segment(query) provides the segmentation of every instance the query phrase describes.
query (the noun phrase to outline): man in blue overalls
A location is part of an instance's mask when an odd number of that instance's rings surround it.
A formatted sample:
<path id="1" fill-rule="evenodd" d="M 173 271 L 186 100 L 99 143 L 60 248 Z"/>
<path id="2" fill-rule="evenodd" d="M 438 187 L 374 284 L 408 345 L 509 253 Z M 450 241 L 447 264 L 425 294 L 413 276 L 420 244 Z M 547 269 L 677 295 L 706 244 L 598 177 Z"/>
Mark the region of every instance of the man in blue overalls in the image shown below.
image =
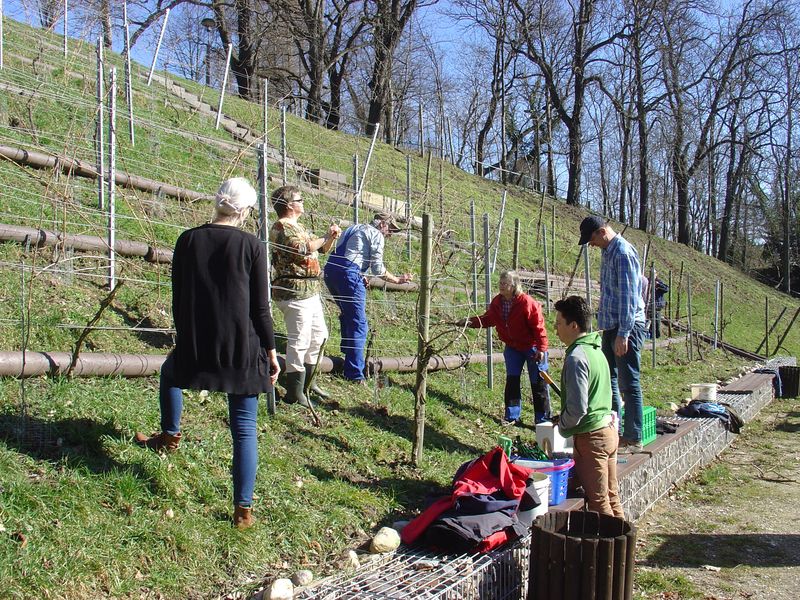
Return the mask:
<path id="1" fill-rule="evenodd" d="M 366 274 L 377 276 L 391 283 L 404 283 L 412 280 L 412 275 L 407 273 L 399 276 L 392 275 L 383 264 L 384 237 L 391 231 L 397 231 L 397 227 L 389 213 L 376 213 L 371 223 L 352 225 L 343 232 L 334 251 L 329 257 L 324 269 L 324 281 L 340 309 L 341 351 L 345 356 L 344 379 L 362 383 L 365 379 L 365 358 L 364 353 L 368 332 L 366 309 Z"/>

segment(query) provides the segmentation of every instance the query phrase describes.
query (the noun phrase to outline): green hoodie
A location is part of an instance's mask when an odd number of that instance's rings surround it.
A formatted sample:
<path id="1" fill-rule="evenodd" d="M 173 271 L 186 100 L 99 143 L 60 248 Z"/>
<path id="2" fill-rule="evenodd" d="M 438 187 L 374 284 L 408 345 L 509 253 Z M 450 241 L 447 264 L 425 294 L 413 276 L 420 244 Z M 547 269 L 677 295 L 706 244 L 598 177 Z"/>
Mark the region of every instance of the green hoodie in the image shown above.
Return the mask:
<path id="1" fill-rule="evenodd" d="M 562 409 L 559 420 L 559 430 L 562 436 L 566 437 L 581 433 L 591 432 L 606 426 L 611 422 L 611 403 L 612 395 L 608 363 L 601 349 L 601 336 L 599 332 L 585 334 L 574 341 L 567 349 L 561 376 Z"/>

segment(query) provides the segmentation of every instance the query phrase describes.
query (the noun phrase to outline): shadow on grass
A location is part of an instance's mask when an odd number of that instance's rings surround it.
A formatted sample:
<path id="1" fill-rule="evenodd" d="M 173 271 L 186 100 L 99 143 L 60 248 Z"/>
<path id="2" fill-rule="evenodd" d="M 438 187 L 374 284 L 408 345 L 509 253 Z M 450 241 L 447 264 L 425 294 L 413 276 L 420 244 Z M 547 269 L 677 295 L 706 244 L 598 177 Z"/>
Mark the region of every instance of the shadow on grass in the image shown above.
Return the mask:
<path id="1" fill-rule="evenodd" d="M 456 399 L 451 394 L 441 391 L 429 382 L 427 388 L 427 393 L 430 398 L 444 405 L 448 406 L 450 410 L 462 416 L 468 413 L 474 413 L 479 414 L 490 420 L 499 420 L 498 415 L 502 415 L 502 405 L 498 405 L 496 412 L 484 410 L 486 406 L 494 409 L 493 402 L 488 402 L 477 404 L 469 404 Z M 393 383 L 393 385 L 407 391 L 413 395 L 414 393 L 414 386 L 410 384 L 405 384 Z"/>
<path id="2" fill-rule="evenodd" d="M 429 479 L 403 478 L 392 477 L 388 478 L 368 477 L 350 471 L 346 465 L 342 465 L 339 469 L 329 470 L 316 465 L 306 465 L 307 470 L 319 481 L 345 481 L 353 486 L 373 492 L 377 489 L 381 494 L 395 499 L 401 504 L 411 509 L 424 507 L 432 500 L 444 495 L 450 495 L 450 490 L 443 487 L 437 482 Z M 385 516 L 385 520 L 391 521 L 394 517 L 408 513 L 403 511 L 394 511 Z"/>
<path id="3" fill-rule="evenodd" d="M 125 436 L 108 421 L 102 422 L 89 418 L 72 418 L 56 420 L 46 420 L 41 418 L 7 413 L 0 413 L 0 440 L 10 448 L 36 459 L 51 462 L 60 462 L 70 469 L 85 469 L 96 474 L 101 474 L 116 470 L 132 472 L 136 476 L 144 480 L 150 480 L 139 465 L 121 464 L 107 454 L 103 446 L 102 438 L 107 437 L 119 440 Z"/>
<path id="4" fill-rule="evenodd" d="M 664 538 L 656 550 L 650 555 L 647 561 L 648 566 L 663 567 L 698 567 L 708 564 L 724 568 L 732 568 L 740 565 L 762 567 L 791 567 L 800 566 L 800 534 L 773 534 L 769 533 L 749 534 L 693 534 L 658 536 Z"/>
<path id="5" fill-rule="evenodd" d="M 787 421 L 784 421 L 774 427 L 775 430 L 785 432 L 791 433 L 795 433 L 800 432 L 800 423 L 791 423 Z"/>
<path id="6" fill-rule="evenodd" d="M 398 414 L 390 415 L 385 407 L 373 406 L 357 406 L 340 410 L 353 416 L 361 418 L 370 423 L 375 427 L 384 431 L 389 431 L 406 439 L 412 440 L 415 427 L 413 419 Z M 434 429 L 428 422 L 425 428 L 424 446 L 429 449 L 435 448 L 449 452 L 461 452 L 476 456 L 481 455 L 486 451 L 478 447 L 463 443 Z"/>
<path id="7" fill-rule="evenodd" d="M 141 329 L 156 329 L 157 325 L 148 317 L 142 318 L 138 318 L 128 310 L 119 306 L 116 304 L 112 304 L 109 309 L 120 316 L 128 327 L 133 328 L 132 332 L 141 341 L 155 348 L 170 350 L 174 345 L 174 337 L 171 333 L 155 331 L 147 331 Z"/>

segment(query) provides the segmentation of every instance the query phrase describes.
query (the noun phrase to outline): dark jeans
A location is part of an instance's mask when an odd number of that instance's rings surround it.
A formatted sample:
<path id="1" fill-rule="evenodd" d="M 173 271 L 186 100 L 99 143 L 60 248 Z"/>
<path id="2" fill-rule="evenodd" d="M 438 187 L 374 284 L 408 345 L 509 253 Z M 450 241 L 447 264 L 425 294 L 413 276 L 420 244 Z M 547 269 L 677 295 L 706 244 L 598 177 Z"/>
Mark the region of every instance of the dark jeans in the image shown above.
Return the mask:
<path id="1" fill-rule="evenodd" d="M 228 394 L 230 429 L 233 442 L 233 461 L 232 470 L 234 497 L 234 505 L 251 506 L 258 459 L 257 432 L 256 427 L 258 402 L 258 395 L 244 395 Z M 171 353 L 161 368 L 159 395 L 161 415 L 161 431 L 174 435 L 180 432 L 180 425 L 183 403 L 182 389 L 174 386 L 174 361 Z"/>
<path id="2" fill-rule="evenodd" d="M 626 355 L 619 357 L 614 354 L 614 346 L 617 335 L 617 329 L 603 331 L 602 340 L 602 350 L 608 362 L 611 376 L 612 398 L 612 409 L 619 414 L 623 401 L 625 406 L 623 436 L 628 440 L 640 442 L 642 438 L 643 414 L 643 400 L 640 383 L 641 351 L 646 334 L 646 327 L 644 323 L 636 323 L 628 338 L 628 349 Z"/>
<path id="3" fill-rule="evenodd" d="M 550 417 L 550 406 L 549 389 L 540 374 L 540 369 L 547 370 L 548 362 L 546 351 L 542 364 L 537 363 L 535 357 L 538 349 L 532 348 L 523 353 L 506 345 L 504 352 L 504 357 L 506 369 L 506 379 L 504 396 L 505 400 L 505 420 L 510 421 L 517 421 L 521 416 L 521 377 L 523 366 L 527 365 L 528 375 L 531 387 L 535 414 L 535 420 L 538 423 Z"/>

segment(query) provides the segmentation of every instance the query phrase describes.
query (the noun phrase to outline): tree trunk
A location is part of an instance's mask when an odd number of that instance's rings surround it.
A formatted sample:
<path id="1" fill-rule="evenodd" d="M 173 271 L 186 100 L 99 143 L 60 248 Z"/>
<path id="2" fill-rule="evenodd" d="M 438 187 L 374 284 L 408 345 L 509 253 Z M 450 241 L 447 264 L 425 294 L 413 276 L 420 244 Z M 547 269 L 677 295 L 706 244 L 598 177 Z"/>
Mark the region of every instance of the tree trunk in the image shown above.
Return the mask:
<path id="1" fill-rule="evenodd" d="M 333 68 L 329 70 L 330 98 L 329 107 L 326 119 L 325 126 L 329 129 L 338 130 L 341 122 L 342 88 L 345 70 L 343 63 L 339 69 Z"/>
<path id="2" fill-rule="evenodd" d="M 598 135 L 598 156 L 600 181 L 603 204 L 603 215 L 609 215 L 610 213 L 608 183 L 608 179 L 606 171 L 604 145 L 604 129 L 602 125 Z"/>
<path id="3" fill-rule="evenodd" d="M 389 36 L 383 36 L 380 43 L 376 44 L 374 62 L 371 79 L 368 85 L 371 92 L 371 97 L 368 112 L 366 134 L 372 135 L 375 124 L 382 124 L 389 94 L 389 87 L 388 82 L 391 75 L 391 66 L 393 47 L 388 47 L 386 43 L 391 43 Z M 388 132 L 384 131 L 384 136 Z"/>
<path id="4" fill-rule="evenodd" d="M 582 163 L 582 145 L 580 125 L 579 119 L 572 127 L 568 129 L 569 142 L 568 163 L 568 186 L 566 200 L 566 204 L 574 206 L 578 206 L 580 202 L 580 182 Z"/>
<path id="5" fill-rule="evenodd" d="M 547 151 L 547 194 L 555 199 L 557 192 L 556 188 L 555 167 L 555 161 L 553 151 L 553 132 L 552 107 L 549 89 L 546 88 L 546 103 Z"/>
<path id="6" fill-rule="evenodd" d="M 794 113 L 791 100 L 788 104 L 787 119 L 787 143 L 782 185 L 778 187 L 783 188 L 782 208 L 783 215 L 782 224 L 783 252 L 781 258 L 781 271 L 783 275 L 783 288 L 785 292 L 790 294 L 792 289 L 791 280 L 792 271 L 791 266 L 791 233 L 790 225 L 792 217 L 790 198 L 791 194 L 791 182 L 793 148 L 792 139 L 794 134 L 793 127 L 793 119 Z M 792 99 L 794 94 L 791 90 L 790 77 L 787 77 L 788 98 Z"/>
<path id="7" fill-rule="evenodd" d="M 678 242 L 687 245 L 691 245 L 691 235 L 689 215 L 689 185 L 690 179 L 686 171 L 686 159 L 676 147 L 673 158 L 673 174 L 676 186 L 677 199 Z"/>
<path id="8" fill-rule="evenodd" d="M 484 176 L 485 170 L 484 165 L 486 140 L 494 123 L 500 98 L 502 82 L 501 72 L 503 71 L 501 46 L 502 48 L 503 39 L 496 35 L 495 42 L 494 57 L 492 71 L 491 92 L 486 117 L 482 126 L 478 133 L 476 144 L 476 159 L 475 172 L 480 176 Z"/>
<path id="9" fill-rule="evenodd" d="M 621 158 L 620 173 L 619 209 L 619 219 L 621 223 L 625 223 L 627 218 L 626 212 L 628 184 L 629 176 L 628 172 L 629 168 L 629 152 L 631 132 L 630 122 L 624 115 L 620 115 L 622 130 Z"/>
<path id="10" fill-rule="evenodd" d="M 252 28 L 253 14 L 248 0 L 236 0 L 238 45 L 237 52 L 231 59 L 231 69 L 236 79 L 238 95 L 245 99 L 254 100 L 257 92 L 254 80 L 254 75 L 256 71 L 256 57 L 252 40 Z"/>
<path id="11" fill-rule="evenodd" d="M 310 40 L 307 55 L 309 85 L 305 116 L 306 120 L 316 123 L 322 123 L 324 116 L 322 94 L 325 70 L 324 34 L 323 29 L 321 4 L 315 4 L 315 10 L 306 15 L 306 25 L 308 32 L 308 36 Z"/>
<path id="12" fill-rule="evenodd" d="M 99 13 L 98 17 L 101 25 L 102 32 L 103 46 L 107 49 L 112 49 L 113 41 L 113 32 L 111 18 L 110 0 L 101 0 L 99 7 Z"/>
<path id="13" fill-rule="evenodd" d="M 640 32 L 641 23 L 640 4 L 636 3 L 634 9 L 634 34 L 632 40 L 632 44 L 634 55 L 634 71 L 636 94 L 636 116 L 639 146 L 638 153 L 639 197 L 639 228 L 643 231 L 647 231 L 649 224 L 649 192 L 648 137 L 646 117 L 647 111 L 645 104 L 645 98 L 642 50 Z"/>
<path id="14" fill-rule="evenodd" d="M 726 182 L 725 195 L 723 203 L 723 212 L 721 216 L 719 227 L 719 237 L 716 257 L 723 262 L 729 262 L 730 230 L 734 198 L 734 175 L 736 160 L 736 143 L 732 140 L 730 144 L 729 159 L 726 174 Z"/>

